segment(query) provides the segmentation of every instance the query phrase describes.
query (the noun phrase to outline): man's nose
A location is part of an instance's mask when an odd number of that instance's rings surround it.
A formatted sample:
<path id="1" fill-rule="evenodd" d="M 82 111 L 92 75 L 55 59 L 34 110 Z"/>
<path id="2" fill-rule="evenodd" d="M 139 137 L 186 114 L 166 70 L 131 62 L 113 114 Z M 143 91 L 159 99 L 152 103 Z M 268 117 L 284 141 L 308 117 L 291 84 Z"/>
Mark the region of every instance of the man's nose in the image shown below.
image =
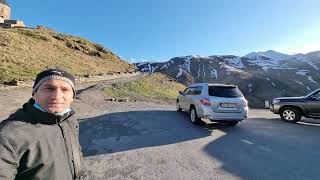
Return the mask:
<path id="1" fill-rule="evenodd" d="M 59 98 L 63 96 L 63 91 L 62 93 L 61 89 L 57 89 L 59 88 L 55 89 L 55 91 L 53 91 L 50 97 L 53 98 Z"/>

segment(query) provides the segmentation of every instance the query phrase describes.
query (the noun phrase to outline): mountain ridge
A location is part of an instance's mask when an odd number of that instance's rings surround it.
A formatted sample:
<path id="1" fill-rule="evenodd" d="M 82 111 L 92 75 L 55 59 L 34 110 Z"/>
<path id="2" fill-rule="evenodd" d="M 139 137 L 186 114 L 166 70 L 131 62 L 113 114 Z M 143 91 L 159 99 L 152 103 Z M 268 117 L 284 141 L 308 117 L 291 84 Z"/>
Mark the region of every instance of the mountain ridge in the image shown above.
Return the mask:
<path id="1" fill-rule="evenodd" d="M 148 73 L 160 72 L 174 78 L 179 82 L 185 85 L 197 82 L 220 83 L 234 84 L 239 86 L 239 87 L 253 104 L 254 107 L 264 107 L 264 100 L 270 100 L 275 97 L 282 96 L 295 96 L 304 94 L 320 87 L 320 73 L 319 69 L 320 65 L 320 51 L 312 52 L 302 55 L 287 55 L 285 59 L 279 59 L 279 55 L 284 55 L 275 51 L 268 51 L 267 53 L 263 52 L 258 53 L 254 52 L 241 57 L 232 55 L 220 55 L 204 56 L 194 55 L 174 57 L 165 62 L 149 63 L 136 63 L 135 65 L 140 71 Z M 273 57 L 269 57 L 263 54 L 275 55 Z M 290 60 L 286 58 L 290 56 Z"/>

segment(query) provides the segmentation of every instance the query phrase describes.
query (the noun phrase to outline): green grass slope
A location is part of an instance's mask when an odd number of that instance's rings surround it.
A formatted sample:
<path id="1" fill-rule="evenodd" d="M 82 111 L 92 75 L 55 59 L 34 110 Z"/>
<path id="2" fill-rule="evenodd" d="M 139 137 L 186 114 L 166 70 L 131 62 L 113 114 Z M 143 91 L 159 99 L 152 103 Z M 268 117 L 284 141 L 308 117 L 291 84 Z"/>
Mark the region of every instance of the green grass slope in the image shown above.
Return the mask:
<path id="1" fill-rule="evenodd" d="M 98 44 L 89 41 L 85 39 L 51 31 L 32 29 L 0 29 L 0 83 L 2 83 L 14 80 L 23 81 L 34 79 L 37 73 L 47 68 L 61 68 L 69 71 L 77 76 L 100 75 L 123 72 L 134 72 L 135 70 L 133 66 L 122 60 L 116 55 L 109 50 Z"/>
<path id="2" fill-rule="evenodd" d="M 116 98 L 127 98 L 131 100 L 141 100 L 150 99 L 165 100 L 169 100 L 176 99 L 178 95 L 178 92 L 184 90 L 186 87 L 165 75 L 158 73 L 148 75 L 136 81 L 129 82 L 125 83 L 115 84 L 111 87 L 104 88 L 103 90 L 108 96 Z"/>

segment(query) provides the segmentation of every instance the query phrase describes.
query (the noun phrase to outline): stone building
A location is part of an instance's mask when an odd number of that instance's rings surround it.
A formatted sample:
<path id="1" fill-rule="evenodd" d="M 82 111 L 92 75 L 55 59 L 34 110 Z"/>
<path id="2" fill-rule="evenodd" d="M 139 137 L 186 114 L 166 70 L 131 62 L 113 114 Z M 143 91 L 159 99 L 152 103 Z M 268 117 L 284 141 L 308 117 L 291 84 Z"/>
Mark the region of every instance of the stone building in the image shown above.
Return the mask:
<path id="1" fill-rule="evenodd" d="M 11 9 L 6 0 L 0 0 L 0 27 L 5 28 L 26 27 L 25 26 L 23 22 L 24 21 L 12 20 L 11 19 Z"/>
<path id="2" fill-rule="evenodd" d="M 6 0 L 0 0 L 0 23 L 4 23 L 4 20 L 10 20 L 11 18 L 11 9 L 9 5 L 7 4 Z"/>

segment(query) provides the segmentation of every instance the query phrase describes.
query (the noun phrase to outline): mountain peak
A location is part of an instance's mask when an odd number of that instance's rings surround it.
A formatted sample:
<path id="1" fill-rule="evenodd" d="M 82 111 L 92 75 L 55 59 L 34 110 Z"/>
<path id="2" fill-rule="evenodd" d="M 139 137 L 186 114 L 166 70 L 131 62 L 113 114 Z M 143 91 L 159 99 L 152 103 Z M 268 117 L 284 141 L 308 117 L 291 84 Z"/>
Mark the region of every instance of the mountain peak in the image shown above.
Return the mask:
<path id="1" fill-rule="evenodd" d="M 270 58 L 258 52 L 252 52 L 242 57 L 242 58 L 255 59 L 253 60 L 266 59 L 270 59 Z"/>
<path id="2" fill-rule="evenodd" d="M 287 60 L 292 58 L 293 56 L 287 54 L 281 53 L 273 50 L 269 50 L 264 52 L 259 52 L 259 53 L 264 55 L 265 56 L 269 57 L 271 59 L 280 61 L 281 60 Z"/>

